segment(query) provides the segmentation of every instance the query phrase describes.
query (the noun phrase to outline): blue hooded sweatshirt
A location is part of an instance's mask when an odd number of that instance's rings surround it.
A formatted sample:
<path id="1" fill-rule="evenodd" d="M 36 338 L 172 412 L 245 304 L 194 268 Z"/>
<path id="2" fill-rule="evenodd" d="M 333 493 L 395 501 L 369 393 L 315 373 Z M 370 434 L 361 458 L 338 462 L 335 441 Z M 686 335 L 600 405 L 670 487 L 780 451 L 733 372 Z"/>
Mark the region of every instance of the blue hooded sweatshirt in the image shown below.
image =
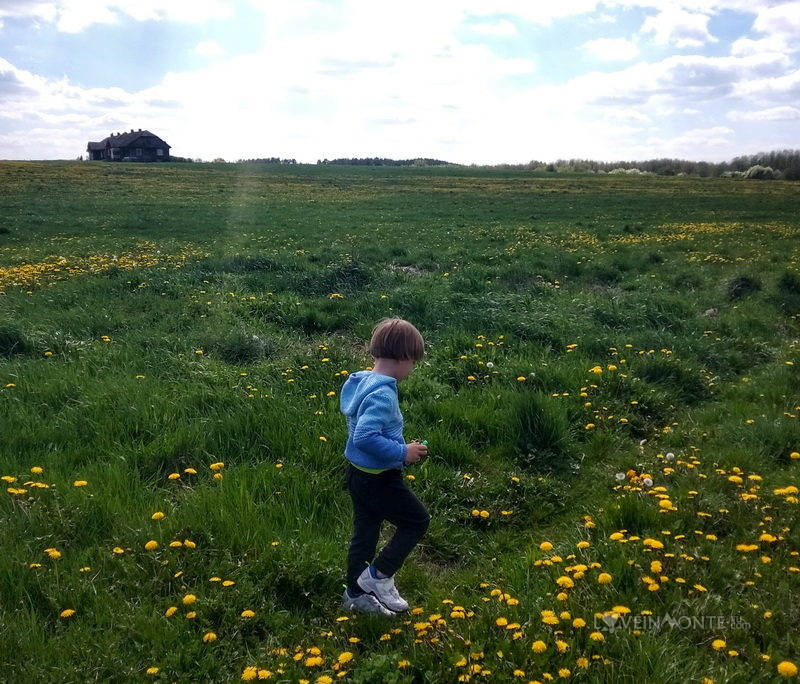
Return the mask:
<path id="1" fill-rule="evenodd" d="M 350 375 L 342 388 L 340 396 L 340 408 L 346 418 L 348 429 L 348 438 L 345 450 L 345 457 L 355 465 L 371 469 L 389 469 L 402 468 L 405 464 L 406 446 L 403 434 L 403 419 L 399 406 L 396 378 L 368 371 L 359 371 Z"/>

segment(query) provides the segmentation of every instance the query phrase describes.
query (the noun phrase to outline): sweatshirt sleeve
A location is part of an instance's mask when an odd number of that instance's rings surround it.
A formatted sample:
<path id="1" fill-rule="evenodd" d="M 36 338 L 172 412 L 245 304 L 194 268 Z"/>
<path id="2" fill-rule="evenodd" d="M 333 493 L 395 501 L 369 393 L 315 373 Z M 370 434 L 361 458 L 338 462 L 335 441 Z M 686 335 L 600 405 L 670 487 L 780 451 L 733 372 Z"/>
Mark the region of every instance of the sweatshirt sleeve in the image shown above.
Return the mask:
<path id="1" fill-rule="evenodd" d="M 353 444 L 360 450 L 385 464 L 387 468 L 401 467 L 405 465 L 406 446 L 384 435 L 386 427 L 395 408 L 396 398 L 385 392 L 377 391 L 371 393 L 364 398 L 359 410 L 359 415 L 353 436 Z"/>

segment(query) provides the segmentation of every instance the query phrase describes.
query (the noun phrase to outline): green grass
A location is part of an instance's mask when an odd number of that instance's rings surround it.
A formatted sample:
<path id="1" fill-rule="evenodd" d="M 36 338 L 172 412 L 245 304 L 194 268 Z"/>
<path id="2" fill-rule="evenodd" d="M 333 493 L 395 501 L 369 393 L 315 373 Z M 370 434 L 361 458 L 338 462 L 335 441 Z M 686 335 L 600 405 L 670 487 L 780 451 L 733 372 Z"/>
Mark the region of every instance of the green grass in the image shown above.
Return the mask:
<path id="1" fill-rule="evenodd" d="M 0 163 L 0 476 L 5 476 L 0 508 L 4 552 L 0 557 L 0 662 L 10 681 L 238 681 L 254 666 L 278 682 L 344 676 L 344 681 L 545 681 L 547 675 L 589 682 L 773 681 L 779 661 L 798 662 L 800 560 L 798 509 L 800 417 L 800 198 L 791 184 L 711 179 L 560 175 L 452 168 L 268 167 L 240 165 Z M 429 440 L 430 460 L 407 472 L 434 520 L 397 579 L 416 612 L 391 623 L 360 615 L 337 621 L 351 514 L 343 482 L 345 428 L 337 397 L 347 374 L 370 365 L 364 347 L 374 323 L 386 316 L 407 316 L 426 336 L 426 358 L 400 389 L 407 437 Z M 686 628 L 603 630 L 602 615 L 621 605 L 637 617 L 699 618 Z M 556 626 L 541 621 L 546 609 L 562 614 Z M 547 642 L 544 654 L 530 650 L 537 639 Z"/>

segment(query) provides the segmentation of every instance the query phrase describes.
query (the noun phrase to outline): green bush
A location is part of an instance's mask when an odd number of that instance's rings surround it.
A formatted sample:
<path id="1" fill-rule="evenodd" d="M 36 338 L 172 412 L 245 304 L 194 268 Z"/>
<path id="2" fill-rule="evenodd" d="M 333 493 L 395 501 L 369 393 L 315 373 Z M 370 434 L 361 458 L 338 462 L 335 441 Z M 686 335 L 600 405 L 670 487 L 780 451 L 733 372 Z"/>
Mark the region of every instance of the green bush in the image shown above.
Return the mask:
<path id="1" fill-rule="evenodd" d="M 762 285 L 757 278 L 747 275 L 740 275 L 731 279 L 726 285 L 726 292 L 728 299 L 733 301 L 742 299 L 760 290 Z"/>
<path id="2" fill-rule="evenodd" d="M 14 355 L 30 353 L 33 349 L 33 344 L 26 334 L 13 324 L 0 324 L 0 357 L 8 358 Z"/>
<path id="3" fill-rule="evenodd" d="M 224 361 L 232 365 L 242 365 L 255 364 L 272 355 L 275 351 L 275 345 L 268 339 L 243 330 L 234 330 L 226 334 L 213 339 L 208 346 L 211 351 Z"/>
<path id="4" fill-rule="evenodd" d="M 517 464 L 521 467 L 538 472 L 563 472 L 570 469 L 573 462 L 571 457 L 573 438 L 570 428 L 570 421 L 565 410 L 542 394 L 521 391 L 512 407 L 511 429 L 513 437 Z"/>

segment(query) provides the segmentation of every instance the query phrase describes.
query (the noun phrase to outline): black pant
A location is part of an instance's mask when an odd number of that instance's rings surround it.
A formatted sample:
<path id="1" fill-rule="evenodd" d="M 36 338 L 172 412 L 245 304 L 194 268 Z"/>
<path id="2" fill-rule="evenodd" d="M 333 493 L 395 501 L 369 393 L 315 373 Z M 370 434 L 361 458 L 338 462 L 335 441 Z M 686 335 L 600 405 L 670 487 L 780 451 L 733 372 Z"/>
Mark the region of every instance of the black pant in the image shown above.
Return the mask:
<path id="1" fill-rule="evenodd" d="M 353 533 L 347 558 L 347 575 L 348 589 L 358 590 L 357 579 L 367 565 L 371 563 L 382 573 L 388 576 L 395 574 L 411 551 L 425 533 L 430 521 L 430 515 L 423 505 L 406 485 L 400 470 L 394 469 L 377 474 L 366 473 L 348 463 L 346 477 L 347 487 L 353 503 Z M 396 527 L 395 533 L 379 554 L 375 556 L 381 525 L 385 519 Z"/>

